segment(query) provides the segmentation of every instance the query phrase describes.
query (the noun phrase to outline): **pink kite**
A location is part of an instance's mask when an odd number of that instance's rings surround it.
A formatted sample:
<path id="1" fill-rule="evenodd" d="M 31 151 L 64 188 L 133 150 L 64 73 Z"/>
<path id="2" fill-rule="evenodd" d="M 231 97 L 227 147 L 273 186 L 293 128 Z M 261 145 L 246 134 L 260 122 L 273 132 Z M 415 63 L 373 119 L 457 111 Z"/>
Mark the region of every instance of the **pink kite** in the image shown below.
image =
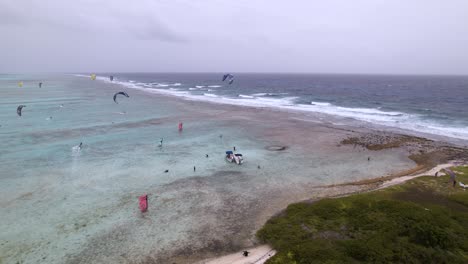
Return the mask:
<path id="1" fill-rule="evenodd" d="M 148 208 L 148 199 L 146 194 L 139 197 L 139 205 L 141 212 L 146 212 Z"/>

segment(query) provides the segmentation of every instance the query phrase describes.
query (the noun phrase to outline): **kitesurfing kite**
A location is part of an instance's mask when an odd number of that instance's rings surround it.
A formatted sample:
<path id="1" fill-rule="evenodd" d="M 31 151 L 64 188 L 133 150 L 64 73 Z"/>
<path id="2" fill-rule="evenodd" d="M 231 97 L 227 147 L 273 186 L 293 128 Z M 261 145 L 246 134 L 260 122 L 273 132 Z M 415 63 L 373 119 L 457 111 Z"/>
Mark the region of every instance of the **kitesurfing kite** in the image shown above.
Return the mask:
<path id="1" fill-rule="evenodd" d="M 139 206 L 142 213 L 146 212 L 148 209 L 148 195 L 146 194 L 139 197 Z"/>
<path id="2" fill-rule="evenodd" d="M 114 102 L 118 104 L 117 100 L 116 102 L 117 95 L 123 95 L 128 98 L 129 96 L 127 93 L 123 92 L 117 92 L 119 93 L 115 93 L 113 97 Z"/>
<path id="3" fill-rule="evenodd" d="M 22 116 L 22 108 L 26 107 L 26 105 L 19 105 L 17 108 L 17 114 L 20 116 Z"/>
<path id="4" fill-rule="evenodd" d="M 91 76 L 91 80 L 95 80 L 96 78 L 96 74 L 91 74 L 90 78 Z"/>
<path id="5" fill-rule="evenodd" d="M 223 82 L 227 80 L 229 81 L 229 84 L 232 84 L 234 80 L 234 76 L 230 74 L 227 74 L 223 75 L 223 77 L 222 82 L 223 80 Z"/>

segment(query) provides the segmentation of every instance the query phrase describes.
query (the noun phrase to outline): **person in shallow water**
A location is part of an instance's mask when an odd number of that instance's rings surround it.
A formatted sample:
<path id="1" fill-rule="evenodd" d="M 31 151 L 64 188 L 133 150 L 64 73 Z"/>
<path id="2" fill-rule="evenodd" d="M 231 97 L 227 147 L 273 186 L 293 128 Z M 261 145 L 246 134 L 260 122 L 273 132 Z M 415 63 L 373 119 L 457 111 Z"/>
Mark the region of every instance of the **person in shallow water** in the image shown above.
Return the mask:
<path id="1" fill-rule="evenodd" d="M 81 141 L 78 147 L 80 151 L 82 149 L 82 145 L 83 143 Z"/>
<path id="2" fill-rule="evenodd" d="M 194 165 L 193 169 L 194 173 L 196 171 L 196 167 Z"/>
<path id="3" fill-rule="evenodd" d="M 243 251 L 243 256 L 248 257 L 248 256 L 250 252 L 246 251 Z"/>

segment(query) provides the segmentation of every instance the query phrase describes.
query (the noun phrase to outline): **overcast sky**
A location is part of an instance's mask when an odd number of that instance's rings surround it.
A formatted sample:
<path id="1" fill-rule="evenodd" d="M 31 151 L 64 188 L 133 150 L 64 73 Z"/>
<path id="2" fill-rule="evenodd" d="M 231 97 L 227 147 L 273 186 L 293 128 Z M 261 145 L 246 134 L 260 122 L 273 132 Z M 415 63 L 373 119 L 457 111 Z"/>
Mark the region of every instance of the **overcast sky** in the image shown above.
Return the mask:
<path id="1" fill-rule="evenodd" d="M 456 74 L 468 74 L 468 0 L 306 0 L 302 1 L 250 0 L 133 0 L 0 0 L 0 72 L 34 72 L 38 71 L 67 72 L 302 72 L 325 73 Z"/>

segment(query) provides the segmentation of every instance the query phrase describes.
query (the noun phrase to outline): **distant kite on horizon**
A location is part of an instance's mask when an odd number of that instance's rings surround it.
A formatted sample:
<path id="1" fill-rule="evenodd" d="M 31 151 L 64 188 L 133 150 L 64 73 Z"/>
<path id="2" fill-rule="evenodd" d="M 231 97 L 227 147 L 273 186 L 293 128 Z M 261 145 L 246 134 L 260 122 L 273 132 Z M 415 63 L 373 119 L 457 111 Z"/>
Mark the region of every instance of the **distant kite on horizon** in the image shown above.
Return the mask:
<path id="1" fill-rule="evenodd" d="M 234 80 L 234 76 L 233 75 L 228 73 L 229 74 L 224 74 L 223 77 L 222 81 L 224 82 L 224 81 L 228 80 L 228 83 L 231 84 L 232 84 Z"/>

